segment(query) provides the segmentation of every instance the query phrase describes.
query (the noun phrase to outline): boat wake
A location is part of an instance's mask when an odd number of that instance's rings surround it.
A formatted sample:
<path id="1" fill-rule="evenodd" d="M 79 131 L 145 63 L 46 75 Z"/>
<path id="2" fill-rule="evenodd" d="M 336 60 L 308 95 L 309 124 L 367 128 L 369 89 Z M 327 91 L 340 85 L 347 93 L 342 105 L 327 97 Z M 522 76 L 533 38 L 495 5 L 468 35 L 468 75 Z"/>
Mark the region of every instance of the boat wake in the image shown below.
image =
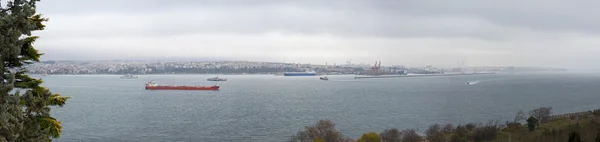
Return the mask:
<path id="1" fill-rule="evenodd" d="M 474 85 L 480 82 L 479 80 L 475 81 L 470 81 L 464 84 L 467 85 Z"/>
<path id="2" fill-rule="evenodd" d="M 506 79 L 506 77 L 502 77 L 500 78 L 485 79 L 483 80 L 470 81 L 464 84 L 467 85 L 473 85 L 477 84 L 481 82 L 486 82 L 495 81 L 503 79 Z"/>

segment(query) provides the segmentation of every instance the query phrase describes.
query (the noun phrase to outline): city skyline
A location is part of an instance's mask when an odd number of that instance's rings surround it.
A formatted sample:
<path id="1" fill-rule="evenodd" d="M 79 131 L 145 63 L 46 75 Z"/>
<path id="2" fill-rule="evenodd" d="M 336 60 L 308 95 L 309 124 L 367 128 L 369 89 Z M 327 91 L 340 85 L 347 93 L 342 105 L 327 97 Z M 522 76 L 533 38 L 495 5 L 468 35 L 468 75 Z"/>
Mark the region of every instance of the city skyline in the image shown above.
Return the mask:
<path id="1" fill-rule="evenodd" d="M 275 74 L 287 71 L 302 71 L 313 70 L 320 73 L 347 74 L 367 73 L 374 67 L 368 64 L 358 65 L 339 65 L 335 66 L 331 65 L 326 66 L 317 64 L 297 64 L 270 62 L 232 61 L 137 61 L 122 61 L 118 60 L 114 61 L 44 61 L 27 66 L 28 72 L 36 74 L 174 74 L 221 74 Z M 377 69 L 385 72 L 392 73 L 399 71 L 406 71 L 410 73 L 439 72 L 443 72 L 447 71 L 454 72 L 492 71 L 507 72 L 534 71 L 568 71 L 560 68 L 536 67 L 516 67 L 512 66 L 498 67 L 474 67 L 448 68 L 431 66 L 419 67 L 397 66 L 392 65 L 388 66 L 382 66 L 378 65 Z"/>
<path id="2" fill-rule="evenodd" d="M 168 3 L 156 0 L 136 1 L 118 1 L 114 0 L 100 1 L 57 0 L 40 2 L 38 11 L 49 19 L 46 30 L 33 33 L 42 37 L 34 44 L 44 55 L 42 60 L 111 60 L 115 59 L 132 60 L 182 59 L 203 60 L 236 60 L 317 63 L 333 63 L 342 64 L 351 59 L 356 63 L 371 64 L 376 61 L 381 61 L 385 64 L 413 66 L 455 66 L 457 61 L 463 61 L 472 66 L 537 66 L 560 67 L 572 69 L 600 69 L 600 63 L 594 61 L 600 60 L 599 38 L 598 17 L 586 13 L 600 12 L 593 7 L 595 0 L 588 3 L 549 1 L 512 1 L 484 2 L 472 0 L 462 0 L 449 2 L 422 0 L 394 1 L 373 0 L 353 0 L 342 3 L 335 1 L 278 1 L 260 0 L 251 2 L 239 0 L 212 1 L 208 0 L 186 0 Z"/>

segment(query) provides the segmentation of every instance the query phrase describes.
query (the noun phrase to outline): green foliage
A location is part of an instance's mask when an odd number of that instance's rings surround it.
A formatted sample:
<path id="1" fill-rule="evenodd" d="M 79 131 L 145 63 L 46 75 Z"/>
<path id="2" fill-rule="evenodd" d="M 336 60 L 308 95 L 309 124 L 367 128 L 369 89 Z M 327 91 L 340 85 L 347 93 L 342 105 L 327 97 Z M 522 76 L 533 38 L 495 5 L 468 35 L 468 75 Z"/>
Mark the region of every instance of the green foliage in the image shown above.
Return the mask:
<path id="1" fill-rule="evenodd" d="M 13 0 L 7 2 L 5 6 L 0 6 L 0 110 L 0 141 L 51 141 L 52 138 L 59 138 L 62 128 L 59 121 L 50 116 L 50 106 L 63 106 L 68 98 L 56 94 L 52 94 L 48 89 L 41 86 L 43 80 L 32 78 L 25 74 L 28 71 L 22 66 L 39 61 L 41 54 L 33 47 L 33 43 L 40 37 L 30 35 L 34 31 L 43 30 L 46 26 L 42 23 L 48 20 L 35 12 L 36 4 L 39 0 Z"/>
<path id="2" fill-rule="evenodd" d="M 530 132 L 535 130 L 536 127 L 538 123 L 538 119 L 532 116 L 530 116 L 527 120 L 527 125 L 528 127 Z"/>
<path id="3" fill-rule="evenodd" d="M 325 140 L 321 139 L 323 138 L 317 137 L 315 138 L 314 138 L 313 142 L 325 142 Z"/>
<path id="4" fill-rule="evenodd" d="M 366 133 L 361 136 L 357 141 L 358 142 L 381 142 L 381 138 L 380 137 L 377 133 L 373 132 L 368 132 L 370 133 Z"/>
<path id="5" fill-rule="evenodd" d="M 500 141 L 555 142 L 574 141 L 572 142 L 591 141 L 600 142 L 600 117 L 586 117 L 576 120 L 562 119 L 546 123 L 540 124 L 538 119 L 530 116 L 527 120 L 527 126 L 530 128 L 529 133 L 520 123 L 512 121 L 507 121 L 507 127 L 501 129 L 497 121 L 490 121 L 489 123 L 476 125 L 475 123 L 470 123 L 466 125 L 459 125 L 453 128 L 451 124 L 446 125 L 442 128 L 437 124 L 431 126 L 425 131 L 426 137 L 426 141 L 431 142 L 459 142 L 482 141 Z M 322 120 L 313 126 L 306 127 L 306 130 L 300 132 L 291 138 L 293 142 L 327 141 L 325 142 L 351 141 L 351 139 L 345 138 L 334 128 L 335 125 L 331 122 L 326 120 Z M 396 129 L 386 129 L 379 135 L 373 132 L 363 134 L 357 141 L 360 142 L 368 142 L 372 141 L 383 142 L 422 142 L 424 138 L 417 134 L 415 130 L 411 129 L 402 131 L 401 132 Z M 466 127 L 468 125 L 471 130 Z"/>

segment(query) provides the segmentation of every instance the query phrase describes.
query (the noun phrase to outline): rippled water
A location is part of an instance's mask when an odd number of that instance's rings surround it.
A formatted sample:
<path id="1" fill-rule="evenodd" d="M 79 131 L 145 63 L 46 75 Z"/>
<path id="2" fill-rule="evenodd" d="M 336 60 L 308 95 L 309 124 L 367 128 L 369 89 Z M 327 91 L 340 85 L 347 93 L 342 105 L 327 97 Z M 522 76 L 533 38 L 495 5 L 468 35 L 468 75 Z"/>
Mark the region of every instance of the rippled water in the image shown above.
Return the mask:
<path id="1" fill-rule="evenodd" d="M 401 129 L 417 128 L 423 132 L 429 124 L 437 123 L 486 122 L 490 120 L 510 120 L 517 111 L 530 109 L 543 106 L 552 106 L 555 113 L 560 113 L 600 108 L 600 94 L 600 76 L 592 74 L 540 73 L 536 74 L 506 74 L 467 76 L 399 78 L 381 79 L 354 79 L 350 76 L 329 76 L 330 81 L 323 81 L 315 77 L 291 77 L 260 75 L 220 75 L 229 79 L 218 84 L 222 86 L 220 91 L 152 91 L 143 89 L 144 83 L 153 80 L 163 84 L 215 84 L 204 80 L 213 75 L 144 75 L 134 80 L 119 79 L 117 75 L 58 75 L 44 76 L 45 86 L 49 87 L 53 92 L 72 97 L 65 107 L 53 109 L 53 115 L 63 123 L 63 133 L 59 141 L 223 141 L 286 141 L 289 136 L 321 119 L 329 119 L 336 123 L 339 130 L 347 136 L 357 138 L 363 133 L 371 131 L 380 132 L 387 128 L 395 127 Z M 464 85 L 470 81 L 480 81 L 473 85 Z"/>

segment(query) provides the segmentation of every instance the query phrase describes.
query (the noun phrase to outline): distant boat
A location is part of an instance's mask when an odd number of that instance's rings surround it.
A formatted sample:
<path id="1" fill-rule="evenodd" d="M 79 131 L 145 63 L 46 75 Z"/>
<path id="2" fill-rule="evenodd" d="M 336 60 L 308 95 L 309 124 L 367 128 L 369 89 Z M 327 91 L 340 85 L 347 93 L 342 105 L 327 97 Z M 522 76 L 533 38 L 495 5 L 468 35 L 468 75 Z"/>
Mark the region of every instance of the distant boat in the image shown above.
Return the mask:
<path id="1" fill-rule="evenodd" d="M 307 71 L 305 72 L 284 72 L 283 75 L 286 76 L 315 76 L 317 75 L 315 71 Z"/>
<path id="2" fill-rule="evenodd" d="M 220 78 L 217 76 L 218 77 L 208 78 L 207 81 L 227 81 L 227 79 L 225 78 Z"/>
<path id="3" fill-rule="evenodd" d="M 42 74 L 42 76 L 49 76 L 47 75 L 49 74 L 46 73 Z"/>
<path id="4" fill-rule="evenodd" d="M 329 79 L 325 76 L 323 76 L 319 78 L 321 79 L 319 80 L 327 80 Z"/>
<path id="5" fill-rule="evenodd" d="M 136 79 L 139 77 L 132 75 L 128 74 L 123 76 L 119 77 L 122 79 Z"/>
<path id="6" fill-rule="evenodd" d="M 208 86 L 199 86 L 181 85 L 159 85 L 151 81 L 145 85 L 145 89 L 148 90 L 215 90 L 213 91 L 219 90 L 220 86 L 216 85 Z"/>

